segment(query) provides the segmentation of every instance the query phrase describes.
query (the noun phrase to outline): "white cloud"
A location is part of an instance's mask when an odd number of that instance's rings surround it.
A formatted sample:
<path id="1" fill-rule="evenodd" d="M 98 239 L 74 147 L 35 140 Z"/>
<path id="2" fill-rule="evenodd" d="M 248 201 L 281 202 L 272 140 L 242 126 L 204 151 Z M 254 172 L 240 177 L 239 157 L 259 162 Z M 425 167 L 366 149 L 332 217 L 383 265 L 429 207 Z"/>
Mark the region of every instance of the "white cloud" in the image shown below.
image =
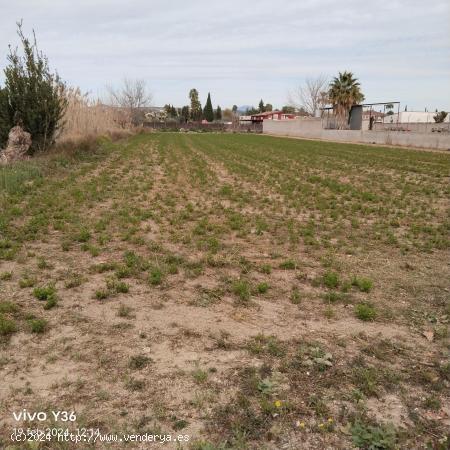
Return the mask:
<path id="1" fill-rule="evenodd" d="M 4 67 L 7 44 L 16 42 L 15 21 L 23 17 L 25 30 L 35 28 L 41 48 L 47 53 L 52 64 L 66 80 L 94 93 L 100 92 L 105 84 L 118 82 L 124 75 L 144 77 L 151 85 L 158 103 L 186 104 L 188 88 L 197 87 L 204 98 L 210 90 L 214 101 L 226 106 L 236 103 L 257 103 L 261 97 L 277 105 L 285 103 L 287 91 L 302 81 L 303 77 L 323 73 L 333 75 L 339 70 L 351 69 L 360 79 L 368 100 L 398 99 L 409 104 L 423 103 L 430 108 L 450 108 L 450 41 L 449 37 L 450 9 L 446 0 L 436 0 L 429 4 L 416 0 L 364 2 L 352 0 L 339 4 L 330 0 L 312 1 L 260 0 L 256 3 L 233 0 L 219 2 L 167 0 L 163 1 L 69 0 L 16 0 L 13 5 L 9 0 L 0 0 L 0 67 Z"/>

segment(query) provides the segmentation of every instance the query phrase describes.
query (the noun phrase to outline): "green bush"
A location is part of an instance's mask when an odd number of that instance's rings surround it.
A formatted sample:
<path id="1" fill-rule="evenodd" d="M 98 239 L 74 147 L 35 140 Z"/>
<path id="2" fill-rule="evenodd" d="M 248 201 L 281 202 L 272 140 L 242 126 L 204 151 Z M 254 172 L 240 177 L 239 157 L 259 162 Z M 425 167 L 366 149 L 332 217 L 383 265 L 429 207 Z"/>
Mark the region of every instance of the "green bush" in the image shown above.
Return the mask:
<path id="1" fill-rule="evenodd" d="M 355 314 L 358 319 L 365 321 L 373 321 L 376 317 L 376 311 L 374 307 L 369 303 L 359 303 L 355 308 Z"/>
<path id="2" fill-rule="evenodd" d="M 296 262 L 292 260 L 286 260 L 281 263 L 279 267 L 284 270 L 295 270 L 297 266 Z"/>
<path id="3" fill-rule="evenodd" d="M 48 284 L 50 285 L 40 287 L 36 287 L 33 291 L 33 293 L 34 297 L 41 301 L 47 301 L 56 298 L 56 289 L 54 285 L 52 284 Z"/>
<path id="4" fill-rule="evenodd" d="M 374 426 L 366 425 L 356 422 L 351 427 L 352 440 L 354 445 L 360 449 L 377 450 L 388 450 L 396 448 L 396 433 L 394 427 L 391 425 Z"/>
<path id="5" fill-rule="evenodd" d="M 8 319 L 1 314 L 0 315 L 0 336 L 6 336 L 11 334 L 15 332 L 17 328 L 15 322 L 9 319 Z"/>
<path id="6" fill-rule="evenodd" d="M 47 328 L 48 322 L 44 319 L 30 319 L 29 322 L 30 328 L 32 333 L 40 334 L 45 332 Z"/>
<path id="7" fill-rule="evenodd" d="M 157 267 L 153 267 L 150 271 L 148 278 L 149 283 L 152 285 L 159 285 L 162 283 L 163 277 L 163 273 L 161 269 Z"/>
<path id="8" fill-rule="evenodd" d="M 8 301 L 1 301 L 0 304 L 0 314 L 14 314 L 18 312 L 19 311 L 19 307 L 15 303 Z"/>
<path id="9" fill-rule="evenodd" d="M 248 281 L 239 279 L 239 280 L 234 281 L 232 285 L 232 291 L 238 298 L 238 303 L 241 304 L 246 304 L 250 301 L 251 293 L 251 287 Z"/>
<path id="10" fill-rule="evenodd" d="M 25 37 L 22 31 L 21 23 L 18 23 L 18 33 L 23 49 L 23 55 L 19 54 L 18 48 L 10 48 L 10 52 L 7 57 L 8 65 L 4 70 L 5 78 L 5 86 L 0 91 L 0 147 L 4 147 L 6 143 L 8 134 L 11 128 L 18 124 L 31 134 L 32 144 L 30 150 L 31 154 L 38 150 L 45 150 L 53 143 L 56 132 L 60 129 L 67 104 L 65 93 L 66 89 L 65 85 L 56 73 L 51 73 L 46 56 L 38 49 L 35 37 L 32 41 Z"/>
<path id="11" fill-rule="evenodd" d="M 270 286 L 269 285 L 267 282 L 262 282 L 257 285 L 257 289 L 258 293 L 263 294 L 267 292 Z"/>
<path id="12" fill-rule="evenodd" d="M 4 147 L 6 143 L 8 138 L 8 134 L 11 127 L 10 127 L 8 99 L 8 93 L 6 89 L 0 88 L 0 148 Z"/>
<path id="13" fill-rule="evenodd" d="M 328 288 L 336 288 L 339 284 L 339 278 L 338 274 L 334 272 L 328 271 L 323 276 L 323 284 Z"/>
<path id="14" fill-rule="evenodd" d="M 373 284 L 372 280 L 366 278 L 360 277 L 354 277 L 352 280 L 352 285 L 356 287 L 361 291 L 364 292 L 368 292 L 372 289 L 373 285 Z"/>

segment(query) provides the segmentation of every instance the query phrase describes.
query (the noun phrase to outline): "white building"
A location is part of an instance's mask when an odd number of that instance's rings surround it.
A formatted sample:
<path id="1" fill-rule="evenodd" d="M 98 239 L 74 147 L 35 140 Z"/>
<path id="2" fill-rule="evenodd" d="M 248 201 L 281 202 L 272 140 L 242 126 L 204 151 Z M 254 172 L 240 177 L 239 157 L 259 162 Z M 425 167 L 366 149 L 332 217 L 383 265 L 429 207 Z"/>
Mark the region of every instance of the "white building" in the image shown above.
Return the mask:
<path id="1" fill-rule="evenodd" d="M 436 112 L 410 111 L 404 111 L 399 113 L 395 113 L 391 115 L 386 115 L 384 118 L 384 123 L 435 123 L 434 118 Z M 450 114 L 448 114 L 444 122 L 450 122 Z"/>

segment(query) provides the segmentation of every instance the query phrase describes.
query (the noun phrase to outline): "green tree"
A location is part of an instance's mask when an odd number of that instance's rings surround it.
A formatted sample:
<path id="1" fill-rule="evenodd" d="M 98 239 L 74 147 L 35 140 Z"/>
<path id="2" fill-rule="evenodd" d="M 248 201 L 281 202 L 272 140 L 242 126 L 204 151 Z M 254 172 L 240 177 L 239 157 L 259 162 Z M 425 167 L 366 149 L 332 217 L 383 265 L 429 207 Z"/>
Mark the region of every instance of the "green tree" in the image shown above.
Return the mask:
<path id="1" fill-rule="evenodd" d="M 254 115 L 259 113 L 260 111 L 259 109 L 255 108 L 252 106 L 251 108 L 247 108 L 245 112 L 245 115 Z"/>
<path id="2" fill-rule="evenodd" d="M 270 112 L 273 111 L 273 107 L 272 104 L 267 103 L 265 106 L 265 108 L 264 108 L 266 112 Z"/>
<path id="3" fill-rule="evenodd" d="M 206 102 L 203 112 L 203 116 L 208 122 L 212 122 L 214 119 L 214 113 L 212 105 L 210 93 L 208 93 L 207 101 Z"/>
<path id="4" fill-rule="evenodd" d="M 335 77 L 330 84 L 328 95 L 336 115 L 338 122 L 338 126 L 340 129 L 347 128 L 349 112 L 352 106 L 363 101 L 365 96 L 361 93 L 360 84 L 351 72 L 344 71 L 342 74 L 340 71 L 338 77 Z"/>
<path id="5" fill-rule="evenodd" d="M 183 122 L 187 123 L 190 117 L 190 110 L 188 105 L 182 107 L 180 112 L 180 116 Z"/>
<path id="6" fill-rule="evenodd" d="M 54 141 L 56 134 L 63 126 L 63 119 L 67 106 L 66 87 L 57 74 L 50 71 L 47 58 L 38 48 L 34 32 L 32 42 L 22 33 L 22 24 L 18 23 L 18 33 L 24 53 L 20 54 L 18 48 L 12 49 L 7 57 L 8 65 L 4 70 L 5 78 L 5 86 L 2 92 L 0 104 L 1 109 L 0 116 L 0 123 L 2 124 L 1 139 L 5 140 L 5 133 L 9 132 L 9 129 L 18 124 L 31 134 L 32 144 L 30 150 L 31 154 L 38 150 L 46 150 Z"/>
<path id="7" fill-rule="evenodd" d="M 236 113 L 237 115 L 238 107 L 237 105 L 233 105 L 232 107 L 232 111 L 235 115 Z"/>
<path id="8" fill-rule="evenodd" d="M 197 90 L 195 89 L 191 89 L 189 93 L 189 97 L 191 102 L 190 109 L 190 116 L 192 120 L 196 121 L 200 121 L 202 117 L 202 109 L 201 104 L 199 100 L 199 95 Z"/>
<path id="9" fill-rule="evenodd" d="M 216 110 L 215 113 L 215 120 L 219 120 L 218 121 L 222 120 L 222 111 L 220 106 L 218 105 Z"/>
<path id="10" fill-rule="evenodd" d="M 287 105 L 286 105 L 284 106 L 283 106 L 281 111 L 284 113 L 289 114 L 294 114 L 296 111 L 295 107 Z"/>
<path id="11" fill-rule="evenodd" d="M 266 111 L 264 103 L 262 99 L 261 99 L 259 103 L 259 113 L 262 113 Z"/>
<path id="12" fill-rule="evenodd" d="M 172 105 L 168 104 L 167 103 L 164 107 L 165 112 L 166 112 L 168 117 L 174 118 L 178 117 L 177 109 Z"/>

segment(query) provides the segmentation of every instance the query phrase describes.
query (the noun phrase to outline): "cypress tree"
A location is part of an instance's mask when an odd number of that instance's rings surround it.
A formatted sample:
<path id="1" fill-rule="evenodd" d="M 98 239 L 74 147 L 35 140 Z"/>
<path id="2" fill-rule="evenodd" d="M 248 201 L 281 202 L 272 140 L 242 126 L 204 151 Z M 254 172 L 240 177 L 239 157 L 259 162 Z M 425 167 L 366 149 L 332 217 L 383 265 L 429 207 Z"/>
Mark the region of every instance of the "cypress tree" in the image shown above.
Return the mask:
<path id="1" fill-rule="evenodd" d="M 212 105 L 210 93 L 208 93 L 207 101 L 206 102 L 203 113 L 204 119 L 205 119 L 209 122 L 212 122 L 214 119 L 214 113 Z"/>
<path id="2" fill-rule="evenodd" d="M 263 100 L 261 98 L 259 105 L 259 112 L 261 113 L 265 112 L 265 108 Z"/>
<path id="3" fill-rule="evenodd" d="M 202 117 L 202 109 L 201 104 L 199 100 L 199 95 L 197 90 L 195 89 L 191 89 L 189 93 L 189 97 L 191 101 L 191 105 L 190 109 L 191 119 L 194 121 L 200 121 Z"/>
<path id="4" fill-rule="evenodd" d="M 222 111 L 220 106 L 218 104 L 215 114 L 215 119 L 219 121 L 222 120 Z"/>

